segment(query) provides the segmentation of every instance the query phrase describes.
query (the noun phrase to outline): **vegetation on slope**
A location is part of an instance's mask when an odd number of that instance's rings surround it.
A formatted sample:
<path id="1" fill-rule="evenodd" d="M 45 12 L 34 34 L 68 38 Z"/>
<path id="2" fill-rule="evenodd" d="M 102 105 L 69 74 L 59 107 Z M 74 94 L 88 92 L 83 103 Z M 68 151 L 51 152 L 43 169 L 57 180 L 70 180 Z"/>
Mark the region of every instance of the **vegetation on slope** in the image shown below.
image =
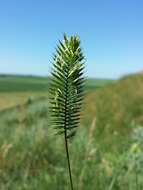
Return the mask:
<path id="1" fill-rule="evenodd" d="M 86 97 L 84 110 L 83 111 L 83 124 L 87 126 L 92 119 L 92 118 L 96 117 L 96 123 L 97 127 L 96 131 L 97 133 L 96 137 L 103 142 L 101 143 L 106 146 L 115 148 L 115 151 L 119 151 L 115 145 L 118 145 L 115 141 L 121 139 L 119 145 L 122 149 L 122 137 L 128 135 L 132 129 L 132 125 L 143 125 L 143 74 L 138 74 L 133 76 L 122 79 L 113 83 L 109 86 L 106 86 L 101 89 L 92 92 Z"/>

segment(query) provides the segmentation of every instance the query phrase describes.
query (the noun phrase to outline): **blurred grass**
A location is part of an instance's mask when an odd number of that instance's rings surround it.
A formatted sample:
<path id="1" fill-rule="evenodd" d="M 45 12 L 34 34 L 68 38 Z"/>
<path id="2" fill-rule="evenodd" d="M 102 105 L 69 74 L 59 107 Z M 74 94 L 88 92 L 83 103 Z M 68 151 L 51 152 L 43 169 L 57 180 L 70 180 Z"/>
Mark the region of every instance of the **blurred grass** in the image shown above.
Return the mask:
<path id="1" fill-rule="evenodd" d="M 109 86 L 106 86 L 98 90 L 92 92 L 87 95 L 85 101 L 83 112 L 83 119 L 82 123 L 85 125 L 89 124 L 93 117 L 96 117 L 97 123 L 98 128 L 96 138 L 104 144 L 105 148 L 112 148 L 116 151 L 120 151 L 117 148 L 117 142 L 121 137 L 118 148 L 123 147 L 122 142 L 122 138 L 130 133 L 132 123 L 143 125 L 143 74 L 139 74 L 123 79 L 116 81 Z"/>
<path id="2" fill-rule="evenodd" d="M 85 97 L 82 113 L 81 124 L 74 139 L 71 139 L 70 146 L 71 160 L 75 189 L 82 190 L 136 190 L 134 170 L 129 172 L 124 165 L 124 158 L 128 150 L 132 144 L 130 138 L 135 127 L 139 125 L 143 125 L 143 74 L 137 74 L 137 75 L 116 81 L 97 89 L 89 87 Z M 0 99 L 6 97 L 5 101 L 5 105 L 12 105 L 9 103 L 13 101 L 12 108 L 1 109 L 0 114 L 0 190 L 43 190 L 47 189 L 56 190 L 69 190 L 68 177 L 64 146 L 62 139 L 55 135 L 55 132 L 49 124 L 48 101 L 47 91 L 38 92 L 32 91 L 22 92 L 13 92 L 9 91 L 0 93 Z M 93 80 L 86 86 L 93 86 Z M 142 180 L 142 174 L 138 177 Z M 10 102 L 7 100 L 11 97 Z"/>

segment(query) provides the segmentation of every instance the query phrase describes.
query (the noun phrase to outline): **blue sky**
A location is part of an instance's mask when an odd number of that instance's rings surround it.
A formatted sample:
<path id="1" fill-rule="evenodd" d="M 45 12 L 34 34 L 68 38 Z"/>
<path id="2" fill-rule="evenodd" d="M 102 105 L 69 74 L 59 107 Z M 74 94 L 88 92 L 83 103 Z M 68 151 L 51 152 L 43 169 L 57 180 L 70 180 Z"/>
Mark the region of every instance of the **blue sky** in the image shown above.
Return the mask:
<path id="1" fill-rule="evenodd" d="M 78 34 L 80 37 L 82 44 L 81 44 L 86 57 L 86 75 L 90 77 L 117 78 L 125 74 L 143 70 L 143 0 L 0 0 L 0 73 L 15 73 L 41 75 L 48 75 L 51 68 L 52 53 L 54 53 L 56 45 L 59 39 L 62 39 L 64 31 L 67 35 Z"/>

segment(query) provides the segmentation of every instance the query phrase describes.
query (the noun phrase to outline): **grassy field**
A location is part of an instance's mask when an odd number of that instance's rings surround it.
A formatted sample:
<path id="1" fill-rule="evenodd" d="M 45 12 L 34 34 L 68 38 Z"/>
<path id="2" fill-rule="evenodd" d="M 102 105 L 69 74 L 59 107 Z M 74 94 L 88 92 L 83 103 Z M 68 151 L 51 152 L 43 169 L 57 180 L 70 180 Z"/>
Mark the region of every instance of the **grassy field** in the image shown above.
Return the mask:
<path id="1" fill-rule="evenodd" d="M 86 92 L 82 114 L 81 123 L 77 134 L 70 144 L 71 161 L 75 190 L 143 190 L 143 171 L 142 167 L 143 159 L 143 92 L 143 74 L 136 74 L 138 75 L 129 76 L 114 82 L 110 80 L 97 80 L 91 79 L 86 81 Z M 62 139 L 55 135 L 55 132 L 49 124 L 48 101 L 48 82 L 47 78 L 35 77 L 2 76 L 0 79 L 0 169 L 0 190 L 69 190 L 68 176 L 64 151 L 64 145 Z"/>

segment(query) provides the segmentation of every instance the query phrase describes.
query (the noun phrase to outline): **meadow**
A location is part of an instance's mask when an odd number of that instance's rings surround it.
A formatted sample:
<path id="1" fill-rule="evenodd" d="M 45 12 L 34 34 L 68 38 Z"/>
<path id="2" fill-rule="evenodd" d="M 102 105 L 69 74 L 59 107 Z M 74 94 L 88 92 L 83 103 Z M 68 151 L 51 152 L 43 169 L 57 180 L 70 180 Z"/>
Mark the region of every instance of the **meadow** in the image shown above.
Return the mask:
<path id="1" fill-rule="evenodd" d="M 125 77 L 115 81 L 103 79 L 87 79 L 85 83 L 85 96 L 81 116 L 80 126 L 76 135 L 71 141 L 70 146 L 71 162 L 75 190 L 143 190 L 143 107 L 143 73 Z M 56 135 L 54 130 L 49 124 L 49 104 L 48 95 L 49 77 L 19 76 L 10 76 L 4 75 L 0 77 L 0 190 L 69 190 L 69 185 L 67 169 L 64 146 L 64 142 Z"/>

